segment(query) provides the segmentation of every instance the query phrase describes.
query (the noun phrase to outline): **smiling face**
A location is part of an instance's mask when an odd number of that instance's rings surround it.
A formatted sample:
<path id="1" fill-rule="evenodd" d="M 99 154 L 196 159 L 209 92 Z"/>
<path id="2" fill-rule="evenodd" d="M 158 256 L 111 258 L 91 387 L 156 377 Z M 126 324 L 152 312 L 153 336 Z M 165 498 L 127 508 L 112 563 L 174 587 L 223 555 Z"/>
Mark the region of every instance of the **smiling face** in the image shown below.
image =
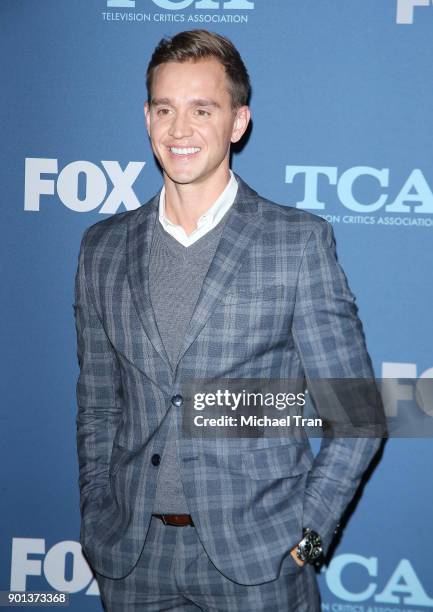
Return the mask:
<path id="1" fill-rule="evenodd" d="M 239 141 L 246 130 L 250 116 L 247 105 L 233 110 L 224 67 L 214 58 L 195 61 L 163 63 L 156 68 L 152 82 L 151 103 L 145 105 L 146 122 L 154 153 L 162 167 L 165 180 L 181 185 L 212 183 L 224 187 L 228 178 L 230 143 Z"/>

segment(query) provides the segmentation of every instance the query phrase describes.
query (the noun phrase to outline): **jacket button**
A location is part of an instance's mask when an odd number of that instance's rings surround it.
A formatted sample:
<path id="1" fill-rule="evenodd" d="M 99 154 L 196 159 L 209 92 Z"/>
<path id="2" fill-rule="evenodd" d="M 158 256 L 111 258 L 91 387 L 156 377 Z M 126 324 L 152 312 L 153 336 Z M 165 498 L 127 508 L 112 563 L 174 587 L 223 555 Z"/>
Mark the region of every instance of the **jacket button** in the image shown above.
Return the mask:
<path id="1" fill-rule="evenodd" d="M 161 459 L 159 454 L 153 454 L 151 458 L 151 462 L 153 466 L 157 466 L 161 463 L 160 462 Z"/>
<path id="2" fill-rule="evenodd" d="M 171 398 L 171 403 L 177 407 L 179 407 L 181 406 L 183 402 L 183 398 L 181 395 L 177 394 Z"/>

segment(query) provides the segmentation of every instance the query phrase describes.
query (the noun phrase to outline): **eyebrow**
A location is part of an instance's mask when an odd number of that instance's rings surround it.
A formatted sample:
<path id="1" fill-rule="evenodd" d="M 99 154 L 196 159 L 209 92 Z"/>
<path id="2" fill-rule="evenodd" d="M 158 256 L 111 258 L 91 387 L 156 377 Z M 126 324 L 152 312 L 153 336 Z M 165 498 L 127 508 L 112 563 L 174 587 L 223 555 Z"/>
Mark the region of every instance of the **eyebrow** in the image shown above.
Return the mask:
<path id="1" fill-rule="evenodd" d="M 206 99 L 193 99 L 188 103 L 192 106 L 198 106 L 209 107 L 220 108 L 220 105 L 216 102 L 212 100 Z M 173 106 L 172 101 L 168 98 L 157 98 L 151 100 L 151 106 L 159 106 L 164 105 Z"/>

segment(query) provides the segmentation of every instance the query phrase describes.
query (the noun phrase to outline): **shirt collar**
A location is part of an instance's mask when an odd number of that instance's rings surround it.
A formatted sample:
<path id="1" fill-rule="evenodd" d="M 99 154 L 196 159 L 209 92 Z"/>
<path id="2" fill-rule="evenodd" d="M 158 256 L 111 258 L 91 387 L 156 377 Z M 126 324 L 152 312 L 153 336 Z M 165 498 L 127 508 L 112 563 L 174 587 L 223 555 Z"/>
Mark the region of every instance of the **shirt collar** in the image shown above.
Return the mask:
<path id="1" fill-rule="evenodd" d="M 234 202 L 238 188 L 238 184 L 233 172 L 229 169 L 230 175 L 229 182 L 221 194 L 208 210 L 198 218 L 196 229 L 188 236 L 185 231 L 181 226 L 170 221 L 165 214 L 165 186 L 162 188 L 159 199 L 159 220 L 165 230 L 185 245 L 188 246 L 216 226 Z"/>

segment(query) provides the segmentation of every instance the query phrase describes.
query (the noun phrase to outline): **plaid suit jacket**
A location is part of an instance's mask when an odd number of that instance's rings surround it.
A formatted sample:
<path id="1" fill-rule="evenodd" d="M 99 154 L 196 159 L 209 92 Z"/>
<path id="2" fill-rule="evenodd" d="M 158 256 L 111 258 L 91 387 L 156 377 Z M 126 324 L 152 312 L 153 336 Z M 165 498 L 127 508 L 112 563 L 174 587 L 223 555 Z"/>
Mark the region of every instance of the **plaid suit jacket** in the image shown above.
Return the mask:
<path id="1" fill-rule="evenodd" d="M 158 331 L 149 296 L 148 281 L 150 241 L 158 213 L 158 195 L 137 210 L 115 215 L 88 228 L 82 239 L 75 288 L 75 311 L 79 367 L 77 431 L 81 520 L 80 542 L 94 570 L 113 579 L 123 577 L 132 570 L 144 545 L 152 511 L 158 467 L 152 464 L 152 455 L 164 453 L 169 411 L 175 410 L 180 442 L 181 478 L 189 508 L 201 540 L 214 565 L 229 578 L 243 584 L 256 584 L 276 579 L 284 556 L 301 539 L 303 525 L 320 532 L 326 551 L 341 516 L 379 444 L 379 439 L 323 438 L 319 454 L 314 458 L 307 439 L 280 438 L 202 441 L 183 439 L 180 431 L 181 409 L 170 402 L 187 378 L 252 378 L 273 379 L 374 377 L 355 303 L 343 272 L 336 259 L 332 228 L 327 222 L 312 214 L 265 200 L 238 178 L 238 195 L 229 213 L 218 248 L 208 271 L 174 370 L 170 366 Z"/>

